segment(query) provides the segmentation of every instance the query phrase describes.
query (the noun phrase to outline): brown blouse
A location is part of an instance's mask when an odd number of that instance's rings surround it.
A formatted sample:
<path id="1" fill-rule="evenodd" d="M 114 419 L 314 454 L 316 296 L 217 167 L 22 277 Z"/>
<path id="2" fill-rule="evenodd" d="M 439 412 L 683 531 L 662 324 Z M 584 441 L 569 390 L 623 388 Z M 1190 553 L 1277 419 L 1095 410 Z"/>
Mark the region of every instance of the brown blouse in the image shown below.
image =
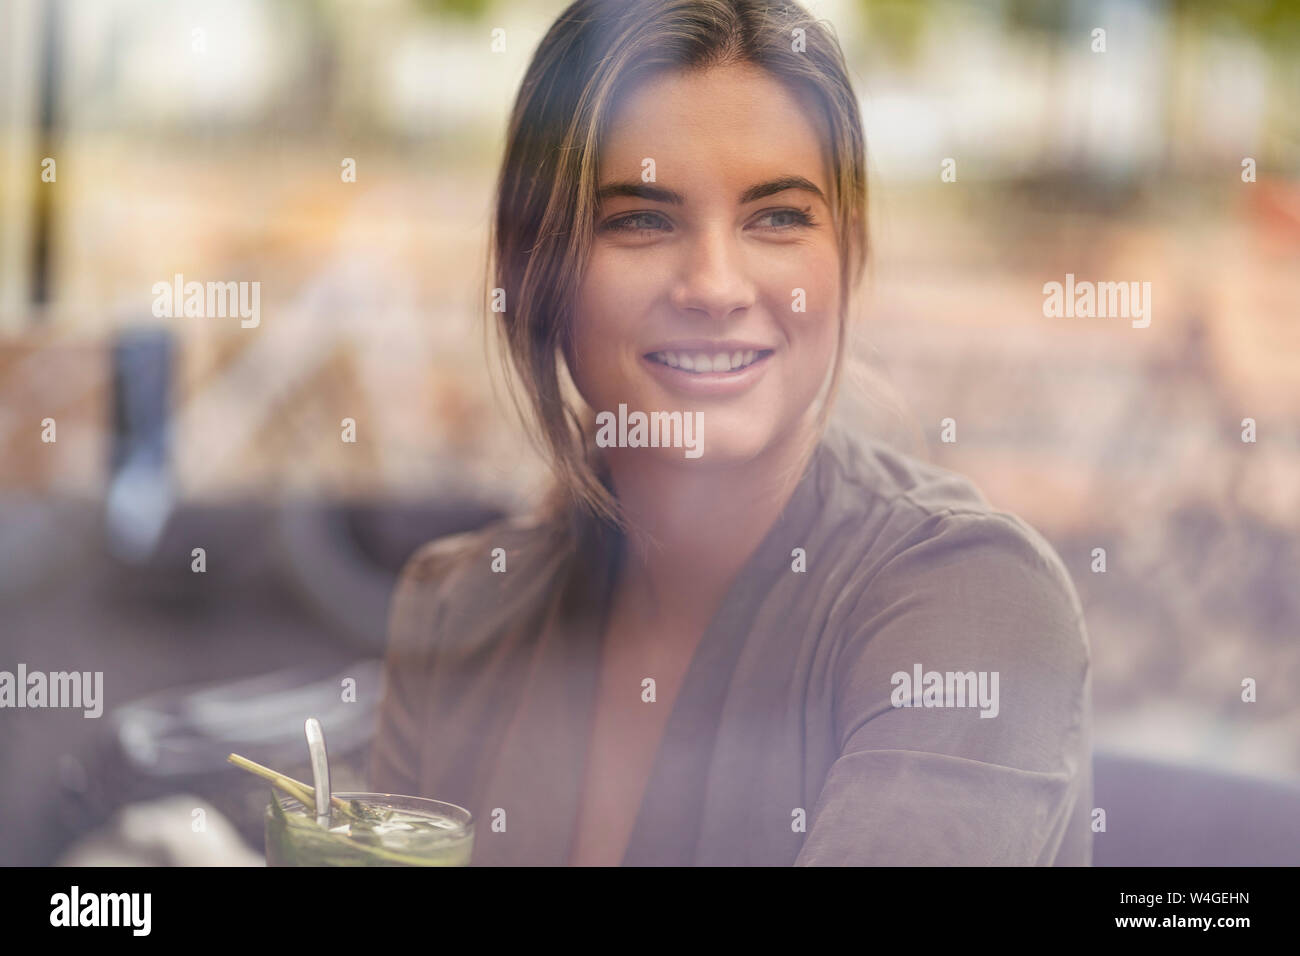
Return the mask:
<path id="1" fill-rule="evenodd" d="M 1040 536 L 1016 517 L 992 510 L 968 480 L 867 440 L 834 430 L 823 440 L 783 514 L 738 576 L 693 655 L 670 714 L 623 861 L 624 865 L 1088 865 L 1091 861 L 1091 673 L 1089 648 L 1078 599 L 1060 559 Z M 429 543 L 408 563 L 395 593 L 378 731 L 371 755 L 371 785 L 376 790 L 427 796 L 467 806 L 476 818 L 474 865 L 562 865 L 570 856 L 591 726 L 603 622 L 622 542 L 618 535 L 583 523 L 502 524 Z M 506 571 L 491 569 L 496 548 L 506 552 Z"/>

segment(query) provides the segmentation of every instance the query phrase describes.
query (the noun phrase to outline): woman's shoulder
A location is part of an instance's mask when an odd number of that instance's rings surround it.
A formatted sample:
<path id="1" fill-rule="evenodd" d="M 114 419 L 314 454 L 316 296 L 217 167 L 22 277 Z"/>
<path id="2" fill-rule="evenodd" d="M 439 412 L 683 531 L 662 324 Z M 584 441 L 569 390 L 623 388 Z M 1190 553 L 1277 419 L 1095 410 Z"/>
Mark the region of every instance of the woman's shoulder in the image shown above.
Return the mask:
<path id="1" fill-rule="evenodd" d="M 881 678 L 928 682 L 935 676 L 986 675 L 996 699 L 985 713 L 998 721 L 886 721 L 877 746 L 903 750 L 927 750 L 1020 769 L 1057 771 L 1064 766 L 1081 772 L 1090 703 L 1091 650 L 1079 599 L 1067 568 L 1045 537 L 1018 516 L 992 507 L 968 478 L 900 452 L 862 441 L 854 458 L 840 459 L 829 487 L 851 499 L 866 533 L 843 535 L 866 560 L 854 571 L 837 618 L 834 673 L 842 727 L 856 726 L 863 711 L 878 712 L 885 690 Z"/>
<path id="2" fill-rule="evenodd" d="M 969 478 L 904 451 L 868 435 L 837 428 L 828 432 L 821 450 L 823 470 L 848 507 L 876 511 L 884 509 L 897 514 L 903 519 L 922 520 L 933 515 L 949 513 L 975 515 L 1006 515 L 995 510 Z"/>
<path id="3" fill-rule="evenodd" d="M 561 522 L 537 517 L 504 518 L 477 529 L 440 537 L 424 544 L 406 561 L 399 575 L 390 610 L 390 630 L 393 641 L 410 640 L 412 635 L 438 634 L 441 647 L 476 644 L 476 637 L 492 631 L 494 623 L 508 619 L 518 608 L 553 585 L 568 552 L 566 529 Z"/>
<path id="4" fill-rule="evenodd" d="M 501 518 L 476 529 L 447 535 L 431 540 L 418 548 L 405 563 L 400 574 L 400 581 L 407 584 L 424 585 L 440 582 L 449 582 L 459 577 L 477 578 L 475 563 L 480 563 L 491 573 L 508 573 L 512 563 L 531 563 L 542 555 L 553 553 L 555 545 L 563 530 L 559 523 L 534 516 Z"/>
<path id="5" fill-rule="evenodd" d="M 1015 612 L 1027 626 L 1016 630 L 1027 639 L 1054 640 L 1071 645 L 1070 651 L 1088 658 L 1080 601 L 1068 570 L 1055 549 L 1040 532 L 1016 514 L 993 507 L 969 478 L 874 440 L 840 435 L 827 442 L 825 500 L 833 503 L 835 522 L 859 528 L 859 533 L 847 536 L 856 564 L 864 570 L 861 600 L 875 605 L 893 595 L 914 605 L 928 600 L 944 609 L 944 616 L 954 620 L 1005 620 Z"/>

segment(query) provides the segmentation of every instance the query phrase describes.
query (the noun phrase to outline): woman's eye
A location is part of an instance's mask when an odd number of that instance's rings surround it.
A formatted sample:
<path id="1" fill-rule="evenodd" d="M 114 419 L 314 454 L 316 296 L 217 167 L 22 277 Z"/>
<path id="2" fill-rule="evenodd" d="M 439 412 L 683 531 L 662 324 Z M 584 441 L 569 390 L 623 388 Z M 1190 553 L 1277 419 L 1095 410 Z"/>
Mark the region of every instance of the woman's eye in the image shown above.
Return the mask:
<path id="1" fill-rule="evenodd" d="M 807 210 L 787 209 L 774 210 L 763 214 L 759 220 L 774 219 L 779 220 L 771 228 L 783 230 L 795 227 L 802 227 L 814 225 L 814 219 Z"/>
<path id="2" fill-rule="evenodd" d="M 603 231 L 622 233 L 646 233 L 658 231 L 657 226 L 666 222 L 655 213 L 641 212 L 617 218 L 608 222 L 602 227 Z"/>
<path id="3" fill-rule="evenodd" d="M 605 232 L 636 235 L 644 235 L 667 231 L 671 231 L 671 225 L 659 214 L 652 212 L 639 212 L 615 218 L 602 225 L 601 231 Z M 772 224 L 760 228 L 776 231 L 788 231 L 795 228 L 809 227 L 816 223 L 810 211 L 791 208 L 774 210 L 762 214 L 757 221 L 773 220 Z"/>

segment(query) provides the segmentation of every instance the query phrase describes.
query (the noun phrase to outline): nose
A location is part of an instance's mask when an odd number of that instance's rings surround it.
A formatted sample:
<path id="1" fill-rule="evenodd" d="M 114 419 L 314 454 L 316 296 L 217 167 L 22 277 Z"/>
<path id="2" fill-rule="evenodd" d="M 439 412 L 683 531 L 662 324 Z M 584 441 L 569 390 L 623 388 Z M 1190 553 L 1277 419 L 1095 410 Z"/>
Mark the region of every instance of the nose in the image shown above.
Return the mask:
<path id="1" fill-rule="evenodd" d="M 724 321 L 743 313 L 754 305 L 757 295 L 754 282 L 747 268 L 739 240 L 726 225 L 719 225 L 701 230 L 695 240 L 683 246 L 684 260 L 671 296 L 672 303 L 680 313 L 692 313 L 696 318 Z"/>

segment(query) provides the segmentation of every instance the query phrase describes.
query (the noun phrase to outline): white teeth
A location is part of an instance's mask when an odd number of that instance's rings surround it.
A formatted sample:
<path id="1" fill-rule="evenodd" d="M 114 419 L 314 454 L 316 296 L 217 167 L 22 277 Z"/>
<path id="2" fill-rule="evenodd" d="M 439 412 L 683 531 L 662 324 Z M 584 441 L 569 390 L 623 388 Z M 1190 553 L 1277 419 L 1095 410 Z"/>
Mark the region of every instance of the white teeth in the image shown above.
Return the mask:
<path id="1" fill-rule="evenodd" d="M 669 366 L 697 373 L 737 371 L 753 363 L 758 358 L 758 351 L 752 350 L 738 350 L 730 354 L 719 352 L 711 356 L 700 352 L 685 352 L 665 351 L 652 353 L 647 357 Z"/>

